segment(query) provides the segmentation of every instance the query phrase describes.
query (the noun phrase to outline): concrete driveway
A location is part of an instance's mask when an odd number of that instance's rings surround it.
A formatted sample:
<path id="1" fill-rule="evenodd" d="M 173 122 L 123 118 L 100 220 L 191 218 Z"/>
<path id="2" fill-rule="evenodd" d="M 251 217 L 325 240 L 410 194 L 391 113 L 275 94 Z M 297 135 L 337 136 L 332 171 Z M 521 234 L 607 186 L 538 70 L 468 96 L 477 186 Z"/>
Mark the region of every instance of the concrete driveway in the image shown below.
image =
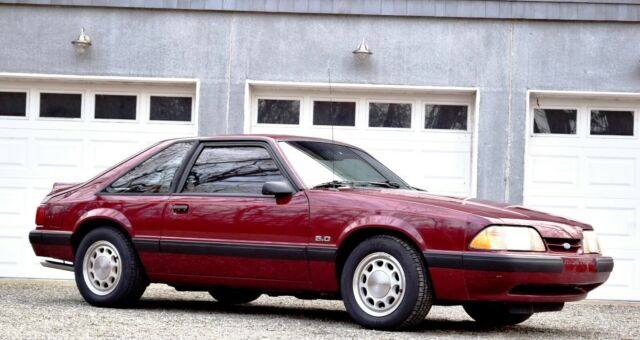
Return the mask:
<path id="1" fill-rule="evenodd" d="M 107 309 L 91 307 L 81 298 L 72 281 L 57 281 L 0 279 L 0 338 L 16 339 L 21 338 L 145 338 L 286 338 L 303 339 L 312 338 L 335 339 L 356 338 L 360 339 L 439 338 L 585 338 L 640 339 L 640 303 L 596 302 L 583 302 L 568 304 L 562 312 L 538 314 L 519 326 L 500 328 L 481 328 L 475 325 L 460 307 L 433 307 L 426 319 L 417 329 L 401 332 L 386 332 L 366 330 L 351 321 L 340 301 L 307 301 L 286 297 L 262 297 L 253 303 L 244 306 L 226 307 L 217 303 L 206 293 L 190 293 L 178 292 L 166 285 L 153 285 L 149 287 L 138 306 L 131 309 Z"/>

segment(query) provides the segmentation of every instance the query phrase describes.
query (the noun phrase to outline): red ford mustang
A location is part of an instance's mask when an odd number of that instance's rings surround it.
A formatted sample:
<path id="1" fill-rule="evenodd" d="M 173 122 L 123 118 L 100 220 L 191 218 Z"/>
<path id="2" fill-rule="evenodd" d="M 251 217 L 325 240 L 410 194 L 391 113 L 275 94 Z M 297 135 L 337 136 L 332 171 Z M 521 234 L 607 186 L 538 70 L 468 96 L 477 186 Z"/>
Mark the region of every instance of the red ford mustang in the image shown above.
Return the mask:
<path id="1" fill-rule="evenodd" d="M 162 141 L 82 184 L 56 184 L 37 209 L 35 230 L 28 235 L 36 255 L 55 259 L 42 262 L 46 266 L 74 271 L 78 289 L 86 301 L 95 306 L 123 306 L 138 300 L 150 282 L 169 284 L 179 290 L 206 290 L 222 304 L 248 303 L 263 294 L 313 298 L 342 299 L 350 316 L 363 326 L 381 329 L 405 328 L 422 321 L 432 305 L 460 305 L 478 322 L 497 325 L 518 324 L 537 312 L 562 310 L 564 303 L 585 298 L 588 292 L 605 282 L 613 268 L 613 259 L 601 256 L 597 238 L 590 225 L 511 205 L 433 195 L 412 187 L 363 150 L 341 143 L 305 137 L 242 135 L 183 139 Z"/>

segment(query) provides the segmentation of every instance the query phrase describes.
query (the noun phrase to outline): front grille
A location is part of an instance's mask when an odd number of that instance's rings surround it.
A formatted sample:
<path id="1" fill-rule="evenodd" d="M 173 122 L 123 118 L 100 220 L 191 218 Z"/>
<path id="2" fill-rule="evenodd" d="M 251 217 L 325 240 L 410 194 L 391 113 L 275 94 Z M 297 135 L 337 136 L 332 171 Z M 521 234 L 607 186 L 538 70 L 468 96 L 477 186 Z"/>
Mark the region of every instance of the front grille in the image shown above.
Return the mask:
<path id="1" fill-rule="evenodd" d="M 572 253 L 578 253 L 582 245 L 581 240 L 579 239 L 550 238 L 544 238 L 545 241 L 549 250 L 553 252 Z M 565 248 L 565 244 L 569 244 L 569 249 Z"/>

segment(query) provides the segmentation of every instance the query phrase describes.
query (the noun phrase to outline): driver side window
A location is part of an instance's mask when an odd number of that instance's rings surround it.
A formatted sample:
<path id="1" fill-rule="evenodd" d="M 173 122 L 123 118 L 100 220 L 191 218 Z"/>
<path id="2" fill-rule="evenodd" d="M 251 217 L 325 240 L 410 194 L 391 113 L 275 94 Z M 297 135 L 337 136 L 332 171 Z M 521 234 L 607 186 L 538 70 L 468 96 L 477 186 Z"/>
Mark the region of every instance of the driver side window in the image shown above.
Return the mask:
<path id="1" fill-rule="evenodd" d="M 282 174 L 269 153 L 265 148 L 258 146 L 209 146 L 202 150 L 189 173 L 182 191 L 184 193 L 224 193 L 261 195 L 263 183 L 270 181 L 284 181 Z"/>

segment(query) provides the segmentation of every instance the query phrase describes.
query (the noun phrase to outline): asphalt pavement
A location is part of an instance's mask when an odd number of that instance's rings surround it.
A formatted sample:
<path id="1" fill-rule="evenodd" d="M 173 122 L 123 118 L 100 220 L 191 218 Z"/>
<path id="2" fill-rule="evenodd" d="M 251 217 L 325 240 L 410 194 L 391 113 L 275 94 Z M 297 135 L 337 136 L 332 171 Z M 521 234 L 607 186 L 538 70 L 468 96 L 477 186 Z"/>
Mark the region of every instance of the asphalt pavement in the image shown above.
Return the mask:
<path id="1" fill-rule="evenodd" d="M 0 339 L 69 338 L 110 338 L 145 339 L 168 338 L 254 339 L 363 339 L 446 338 L 450 339 L 469 338 L 558 338 L 640 339 L 640 303 L 601 301 L 589 301 L 567 304 L 562 312 L 536 314 L 522 325 L 499 328 L 482 328 L 475 324 L 460 307 L 433 307 L 423 323 L 411 331 L 391 332 L 367 330 L 352 322 L 340 301 L 302 300 L 290 297 L 262 297 L 251 304 L 228 307 L 217 303 L 205 292 L 178 292 L 166 285 L 150 285 L 137 307 L 126 309 L 95 308 L 85 303 L 72 281 L 0 279 Z"/>

